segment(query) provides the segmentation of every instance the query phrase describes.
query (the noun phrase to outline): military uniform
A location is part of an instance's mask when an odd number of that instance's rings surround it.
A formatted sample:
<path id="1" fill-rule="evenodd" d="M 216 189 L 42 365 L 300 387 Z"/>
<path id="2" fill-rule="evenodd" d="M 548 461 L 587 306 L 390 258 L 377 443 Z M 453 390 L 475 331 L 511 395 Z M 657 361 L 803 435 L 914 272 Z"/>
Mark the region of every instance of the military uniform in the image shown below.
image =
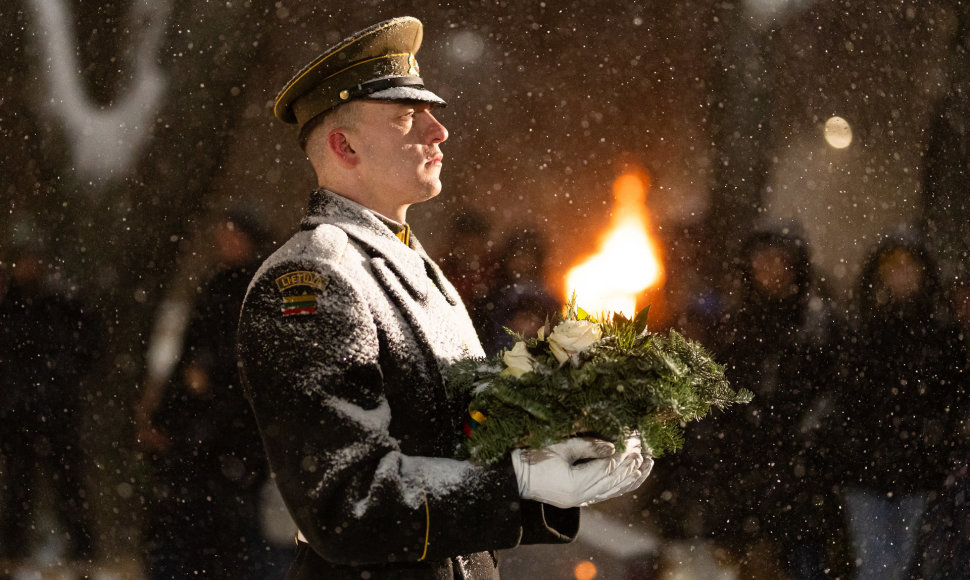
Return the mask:
<path id="1" fill-rule="evenodd" d="M 238 336 L 243 384 L 251 401 L 276 482 L 300 531 L 297 554 L 287 578 L 406 579 L 497 578 L 496 560 L 490 551 L 528 542 L 568 542 L 578 531 L 579 509 L 564 510 L 521 499 L 511 460 L 488 468 L 453 459 L 460 446 L 467 401 L 452 399 L 442 382 L 442 369 L 458 360 L 484 354 L 459 295 L 404 225 L 396 223 L 343 196 L 321 189 L 313 192 L 301 230 L 263 264 L 253 280 L 243 305 Z M 325 52 L 297 73 L 278 95 L 273 113 L 284 122 L 299 124 L 306 136 L 330 110 L 354 100 L 422 102 L 441 107 L 445 101 L 425 88 L 415 56 L 422 41 L 422 24 L 414 18 L 398 18 L 366 28 Z"/>
<path id="2" fill-rule="evenodd" d="M 242 373 L 277 483 L 302 535 L 289 578 L 497 578 L 495 561 L 489 550 L 513 547 L 520 542 L 559 542 L 572 540 L 578 529 L 578 509 L 564 510 L 520 499 L 513 469 L 508 461 L 488 468 L 452 459 L 461 441 L 465 401 L 450 399 L 442 381 L 441 368 L 459 359 L 483 353 L 459 295 L 412 235 L 407 246 L 377 214 L 350 200 L 325 190 L 315 190 L 301 230 L 264 263 L 251 285 L 243 307 L 239 330 Z"/>

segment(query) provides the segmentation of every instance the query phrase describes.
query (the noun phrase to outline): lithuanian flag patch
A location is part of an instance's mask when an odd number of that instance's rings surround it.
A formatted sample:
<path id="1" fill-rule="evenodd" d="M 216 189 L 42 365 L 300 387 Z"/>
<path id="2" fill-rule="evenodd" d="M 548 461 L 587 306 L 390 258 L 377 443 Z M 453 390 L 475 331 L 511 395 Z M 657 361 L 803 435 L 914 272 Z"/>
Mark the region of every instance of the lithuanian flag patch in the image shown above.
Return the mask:
<path id="1" fill-rule="evenodd" d="M 282 312 L 283 316 L 307 315 L 311 315 L 316 313 L 317 301 L 317 296 L 309 293 L 304 295 L 287 296 L 282 298 Z"/>

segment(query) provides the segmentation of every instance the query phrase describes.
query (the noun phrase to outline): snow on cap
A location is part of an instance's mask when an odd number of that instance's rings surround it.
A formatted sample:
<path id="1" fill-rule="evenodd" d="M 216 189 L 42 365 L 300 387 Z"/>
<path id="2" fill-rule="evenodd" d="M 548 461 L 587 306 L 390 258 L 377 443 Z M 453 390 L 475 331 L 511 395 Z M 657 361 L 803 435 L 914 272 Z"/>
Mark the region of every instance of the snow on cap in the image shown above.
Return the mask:
<path id="1" fill-rule="evenodd" d="M 356 33 L 326 51 L 308 64 L 286 84 L 277 97 L 274 106 L 274 115 L 282 121 L 302 125 L 339 105 L 357 99 L 421 101 L 444 107 L 445 101 L 424 87 L 416 58 L 423 36 L 423 26 L 417 18 L 401 17 L 379 23 Z"/>

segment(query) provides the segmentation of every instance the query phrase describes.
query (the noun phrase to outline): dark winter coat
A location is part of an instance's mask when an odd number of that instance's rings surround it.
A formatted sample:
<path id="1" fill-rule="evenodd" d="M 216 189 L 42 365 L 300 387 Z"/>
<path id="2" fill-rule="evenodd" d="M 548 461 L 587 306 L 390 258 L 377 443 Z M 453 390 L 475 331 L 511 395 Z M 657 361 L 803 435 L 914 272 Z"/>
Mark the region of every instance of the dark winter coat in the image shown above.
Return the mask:
<path id="1" fill-rule="evenodd" d="M 0 298 L 0 422 L 7 427 L 19 426 L 25 433 L 42 433 L 64 431 L 66 421 L 76 428 L 81 397 L 81 381 L 99 356 L 103 342 L 100 319 L 80 301 L 42 286 L 27 289 L 13 284 Z"/>
<path id="2" fill-rule="evenodd" d="M 965 353 L 954 330 L 935 316 L 938 287 L 935 264 L 918 246 L 892 240 L 877 249 L 864 269 L 860 291 L 859 327 L 852 340 L 847 385 L 840 408 L 845 414 L 846 440 L 843 446 L 846 484 L 880 493 L 906 494 L 937 489 L 946 477 L 957 443 L 964 439 L 957 426 L 966 403 L 961 380 Z M 878 304 L 874 294 L 877 287 L 876 273 L 881 257 L 900 249 L 910 253 L 923 264 L 924 285 L 919 294 L 903 304 Z"/>
<path id="3" fill-rule="evenodd" d="M 252 411 L 240 385 L 236 354 L 236 325 L 247 286 L 259 263 L 246 267 L 225 268 L 217 272 L 202 288 L 186 329 L 183 354 L 159 408 L 153 417 L 153 424 L 168 434 L 172 446 L 165 451 L 153 454 L 154 482 L 146 525 L 146 544 L 152 578 L 180 577 L 198 571 L 208 578 L 242 580 L 268 577 L 261 558 L 246 558 L 264 545 L 259 526 L 260 494 L 268 475 L 267 463 Z M 208 377 L 208 390 L 197 394 L 185 384 L 184 371 L 190 364 Z"/>
<path id="4" fill-rule="evenodd" d="M 763 231 L 749 238 L 742 254 L 741 283 L 742 301 L 721 323 L 714 346 L 717 360 L 726 365 L 726 374 L 733 386 L 751 390 L 756 395 L 749 404 L 733 407 L 706 420 L 688 425 L 685 449 L 669 461 L 674 465 L 662 471 L 669 482 L 664 488 L 665 496 L 683 522 L 673 522 L 676 534 L 710 534 L 727 543 L 747 545 L 765 537 L 782 544 L 783 549 L 829 537 L 840 522 L 837 498 L 830 490 L 834 477 L 830 457 L 832 435 L 826 427 L 836 399 L 836 358 L 840 333 L 830 309 L 813 288 L 809 257 L 804 243 L 798 237 Z M 795 288 L 787 297 L 768 296 L 753 280 L 752 259 L 755 252 L 770 248 L 784 250 Z"/>
<path id="5" fill-rule="evenodd" d="M 731 506 L 723 521 L 739 525 L 738 531 L 756 537 L 771 537 L 788 545 L 828 537 L 840 521 L 837 498 L 830 490 L 834 478 L 831 457 L 832 437 L 829 420 L 837 394 L 837 362 L 842 332 L 825 300 L 814 291 L 809 255 L 804 241 L 791 234 L 763 232 L 751 237 L 746 245 L 742 275 L 744 299 L 719 339 L 719 356 L 725 362 L 729 379 L 739 387 L 751 389 L 756 395 L 750 404 L 729 410 L 714 421 L 723 431 L 717 440 L 729 450 L 723 464 L 735 501 L 724 500 L 725 506 Z M 785 250 L 796 290 L 784 298 L 768 296 L 753 282 L 752 260 L 755 252 L 769 248 Z"/>
<path id="6" fill-rule="evenodd" d="M 247 286 L 258 265 L 254 263 L 251 267 L 227 268 L 218 271 L 203 287 L 187 325 L 182 358 L 161 406 L 154 418 L 154 424 L 164 430 L 172 440 L 172 450 L 158 457 L 157 467 L 163 480 L 172 487 L 185 486 L 196 489 L 201 497 L 213 494 L 242 494 L 251 499 L 253 509 L 266 474 L 266 460 L 250 407 L 240 388 L 236 357 L 236 325 Z M 204 394 L 193 393 L 184 382 L 183 371 L 189 364 L 200 368 L 209 379 L 209 391 Z"/>
<path id="7" fill-rule="evenodd" d="M 453 361 L 483 353 L 458 294 L 412 236 L 409 248 L 369 209 L 327 191 L 315 190 L 301 230 L 265 262 L 252 283 L 243 308 L 239 330 L 241 369 L 273 471 L 284 500 L 308 543 L 301 542 L 288 578 L 493 578 L 498 576 L 491 550 L 513 547 L 521 541 L 569 541 L 578 530 L 578 510 L 560 510 L 520 499 L 510 462 L 487 468 L 452 459 L 460 441 L 465 402 L 448 398 L 440 370 Z"/>

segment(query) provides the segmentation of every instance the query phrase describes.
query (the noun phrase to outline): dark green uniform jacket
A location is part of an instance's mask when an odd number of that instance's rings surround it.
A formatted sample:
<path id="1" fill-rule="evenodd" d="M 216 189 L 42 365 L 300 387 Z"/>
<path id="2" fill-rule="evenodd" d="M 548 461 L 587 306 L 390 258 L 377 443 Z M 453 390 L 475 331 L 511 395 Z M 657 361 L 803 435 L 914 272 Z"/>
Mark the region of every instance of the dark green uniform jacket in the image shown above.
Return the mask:
<path id="1" fill-rule="evenodd" d="M 315 191 L 301 230 L 265 262 L 251 283 L 242 311 L 239 332 L 241 370 L 276 481 L 303 537 L 287 578 L 408 579 L 497 578 L 492 550 L 510 548 L 522 542 L 565 542 L 578 532 L 578 510 L 563 510 L 519 499 L 515 475 L 509 461 L 488 468 L 453 459 L 461 441 L 466 402 L 449 399 L 442 382 L 441 368 L 461 358 L 483 354 L 459 295 L 413 237 L 407 246 L 372 211 L 341 196 L 322 190 Z"/>

